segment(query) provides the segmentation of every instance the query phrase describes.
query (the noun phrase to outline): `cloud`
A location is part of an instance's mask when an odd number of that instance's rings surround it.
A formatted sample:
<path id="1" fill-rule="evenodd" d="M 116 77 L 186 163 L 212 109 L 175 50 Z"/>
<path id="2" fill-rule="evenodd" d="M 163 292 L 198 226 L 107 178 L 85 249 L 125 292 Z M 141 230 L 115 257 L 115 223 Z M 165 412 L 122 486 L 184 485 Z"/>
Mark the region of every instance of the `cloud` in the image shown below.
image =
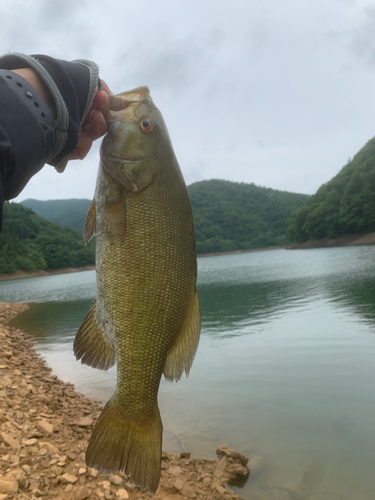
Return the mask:
<path id="1" fill-rule="evenodd" d="M 225 38 L 224 32 L 217 28 L 211 30 L 205 38 L 200 38 L 196 35 L 192 34 L 180 39 L 165 38 L 162 34 L 157 42 L 151 45 L 146 41 L 139 39 L 133 42 L 126 52 L 120 57 L 121 61 L 125 61 L 126 67 L 123 71 L 127 78 L 139 85 L 144 84 L 149 85 L 154 90 L 166 92 L 176 95 L 201 83 L 207 76 L 208 71 L 212 66 Z"/>
<path id="2" fill-rule="evenodd" d="M 375 7 L 366 7 L 363 11 L 365 15 L 365 22 L 361 23 L 361 25 L 357 27 L 353 31 L 351 40 L 349 44 L 349 50 L 358 60 L 363 61 L 370 66 L 373 67 L 375 63 Z"/>

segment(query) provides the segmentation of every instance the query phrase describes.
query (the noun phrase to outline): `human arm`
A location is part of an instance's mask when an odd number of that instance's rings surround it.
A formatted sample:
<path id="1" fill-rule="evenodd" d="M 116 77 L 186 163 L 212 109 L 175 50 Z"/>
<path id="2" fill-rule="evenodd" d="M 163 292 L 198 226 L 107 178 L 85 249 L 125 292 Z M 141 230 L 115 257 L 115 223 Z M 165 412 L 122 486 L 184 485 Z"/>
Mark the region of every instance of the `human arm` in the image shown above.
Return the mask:
<path id="1" fill-rule="evenodd" d="M 108 112 L 107 95 L 110 91 L 103 82 L 102 89 L 98 91 L 98 67 L 89 61 L 68 62 L 44 56 L 26 56 L 22 54 L 10 54 L 0 58 L 0 67 L 10 71 L 0 72 L 0 210 L 3 201 L 16 197 L 21 191 L 32 176 L 41 169 L 46 162 L 54 166 L 59 171 L 63 171 L 69 159 L 84 158 L 91 146 L 92 142 L 106 132 L 105 116 Z M 33 96 L 29 99 L 25 97 L 27 92 Z M 44 118 L 40 113 L 43 107 Z"/>

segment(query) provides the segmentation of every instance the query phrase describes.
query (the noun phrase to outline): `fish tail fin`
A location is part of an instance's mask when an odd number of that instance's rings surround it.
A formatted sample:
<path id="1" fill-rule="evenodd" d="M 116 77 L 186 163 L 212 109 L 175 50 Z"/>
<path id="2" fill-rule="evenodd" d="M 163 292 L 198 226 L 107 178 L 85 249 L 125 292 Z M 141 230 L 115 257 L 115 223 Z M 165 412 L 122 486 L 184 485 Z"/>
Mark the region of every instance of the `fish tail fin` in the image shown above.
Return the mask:
<path id="1" fill-rule="evenodd" d="M 162 433 L 162 424 L 158 408 L 155 416 L 142 419 L 131 418 L 125 408 L 112 397 L 105 406 L 94 428 L 86 453 L 86 466 L 96 469 L 105 474 L 114 473 L 123 470 L 135 485 L 152 493 L 156 491 L 159 484 L 161 468 Z"/>

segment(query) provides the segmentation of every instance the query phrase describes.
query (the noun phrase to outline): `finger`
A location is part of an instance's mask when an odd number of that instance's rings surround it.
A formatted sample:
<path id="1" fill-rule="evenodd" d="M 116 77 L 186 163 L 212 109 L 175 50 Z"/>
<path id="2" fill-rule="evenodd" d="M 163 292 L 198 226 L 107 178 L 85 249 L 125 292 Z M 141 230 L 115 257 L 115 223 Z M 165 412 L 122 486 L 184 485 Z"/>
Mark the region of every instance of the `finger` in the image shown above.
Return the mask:
<path id="1" fill-rule="evenodd" d="M 93 142 L 91 138 L 88 134 L 85 134 L 81 133 L 80 136 L 78 143 L 70 158 L 72 160 L 79 159 L 83 160 L 90 150 Z"/>
<path id="2" fill-rule="evenodd" d="M 103 114 L 105 118 L 107 118 L 109 113 L 109 108 L 108 95 L 104 90 L 100 90 L 96 95 L 93 102 L 92 111 L 94 110 L 98 110 Z"/>
<path id="3" fill-rule="evenodd" d="M 94 110 L 90 115 L 89 123 L 85 125 L 81 128 L 81 133 L 79 134 L 89 137 L 93 141 L 104 135 L 107 131 L 107 123 L 103 114 L 98 110 Z"/>
<path id="4" fill-rule="evenodd" d="M 101 79 L 101 85 L 100 90 L 102 90 L 108 95 L 113 94 L 113 93 L 109 88 L 105 81 Z"/>

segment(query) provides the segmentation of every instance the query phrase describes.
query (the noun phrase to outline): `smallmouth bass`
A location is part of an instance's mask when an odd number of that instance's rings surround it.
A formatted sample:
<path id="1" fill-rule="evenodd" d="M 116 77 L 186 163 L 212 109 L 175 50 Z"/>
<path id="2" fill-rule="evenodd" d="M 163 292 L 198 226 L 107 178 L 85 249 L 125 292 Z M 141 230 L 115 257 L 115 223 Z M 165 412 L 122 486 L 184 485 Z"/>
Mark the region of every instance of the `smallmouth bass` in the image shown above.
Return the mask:
<path id="1" fill-rule="evenodd" d="M 105 406 L 94 428 L 86 453 L 86 464 L 106 474 L 123 470 L 137 486 L 154 494 L 159 484 L 161 463 L 162 425 L 157 400 L 157 396 L 162 373 L 169 380 L 179 380 L 184 371 L 188 375 L 199 342 L 200 328 L 199 300 L 196 287 L 197 267 L 192 211 L 185 183 L 175 155 L 163 117 L 152 101 L 147 86 L 109 97 L 111 111 L 108 123 L 108 132 L 102 142 L 100 163 L 94 199 L 89 208 L 84 230 L 84 240 L 86 244 L 96 233 L 96 261 L 97 297 L 78 332 L 74 344 L 74 352 L 77 359 L 92 367 L 106 370 L 117 362 L 117 385 L 114 393 Z"/>

